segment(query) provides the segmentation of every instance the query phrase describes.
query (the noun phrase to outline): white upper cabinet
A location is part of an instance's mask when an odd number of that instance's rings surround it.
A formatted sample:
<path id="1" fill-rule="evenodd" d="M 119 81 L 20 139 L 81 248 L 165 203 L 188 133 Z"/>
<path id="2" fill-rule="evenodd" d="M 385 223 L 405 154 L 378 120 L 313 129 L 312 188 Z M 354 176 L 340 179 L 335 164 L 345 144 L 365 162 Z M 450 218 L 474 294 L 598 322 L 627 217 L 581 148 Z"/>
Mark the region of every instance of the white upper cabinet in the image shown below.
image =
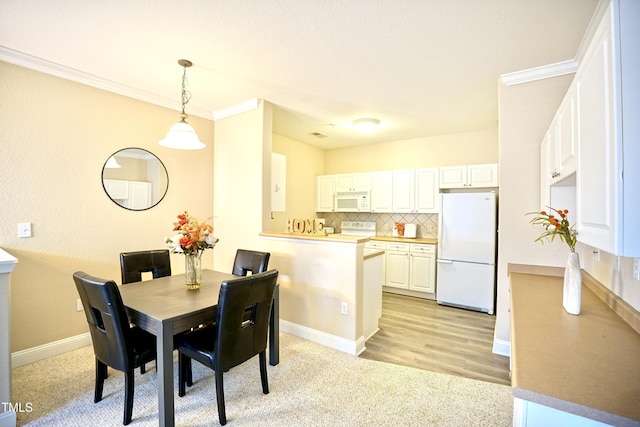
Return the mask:
<path id="1" fill-rule="evenodd" d="M 421 213 L 438 213 L 440 200 L 439 193 L 439 168 L 426 168 L 424 169 L 415 169 L 415 189 L 414 212 Z"/>
<path id="2" fill-rule="evenodd" d="M 341 174 L 335 175 L 335 192 L 365 191 L 371 191 L 371 173 L 356 173 L 354 174 Z"/>
<path id="3" fill-rule="evenodd" d="M 393 191 L 392 184 L 392 171 L 383 171 L 379 172 L 375 172 L 371 173 L 371 212 L 378 213 L 388 213 L 392 212 Z"/>
<path id="4" fill-rule="evenodd" d="M 316 176 L 316 212 L 332 212 L 334 209 L 334 196 L 335 192 L 334 187 L 334 175 Z"/>
<path id="5" fill-rule="evenodd" d="M 541 158 L 544 162 L 541 166 L 541 170 L 545 175 L 543 181 L 547 187 L 556 184 L 573 176 L 576 171 L 577 159 L 577 114 L 576 87 L 574 82 L 570 87 L 555 115 L 541 145 Z"/>
<path id="6" fill-rule="evenodd" d="M 398 213 L 435 213 L 439 212 L 438 168 L 431 169 L 419 169 L 397 170 L 393 170 L 393 212 Z"/>
<path id="7" fill-rule="evenodd" d="M 576 93 L 575 82 L 570 87 L 557 113 L 556 120 L 557 131 L 556 152 L 556 163 L 555 167 L 557 174 L 555 181 L 561 181 L 565 179 L 576 172 L 577 160 L 577 112 Z"/>
<path id="8" fill-rule="evenodd" d="M 103 182 L 106 190 L 110 198 L 116 200 L 127 200 L 129 197 L 129 181 L 119 180 L 114 180 L 104 179 Z"/>
<path id="9" fill-rule="evenodd" d="M 413 212 L 414 208 L 415 188 L 414 169 L 409 169 L 405 170 L 393 170 L 393 206 L 392 211 L 396 213 L 408 213 Z"/>
<path id="10" fill-rule="evenodd" d="M 480 164 L 478 165 L 469 165 L 446 167 L 440 167 L 440 172 L 439 187 L 443 188 L 496 187 L 498 186 L 498 164 Z"/>
<path id="11" fill-rule="evenodd" d="M 135 181 L 129 181 L 129 197 L 123 205 L 124 207 L 135 210 L 141 210 L 148 209 L 152 205 L 151 200 L 151 183 L 147 182 Z"/>
<path id="12" fill-rule="evenodd" d="M 636 0 L 613 0 L 609 6 L 588 48 L 576 75 L 576 84 L 579 150 L 578 155 L 577 188 L 578 220 L 578 241 L 616 255 L 630 257 L 640 257 L 640 166 L 640 83 L 638 73 L 640 61 L 640 2 Z"/>

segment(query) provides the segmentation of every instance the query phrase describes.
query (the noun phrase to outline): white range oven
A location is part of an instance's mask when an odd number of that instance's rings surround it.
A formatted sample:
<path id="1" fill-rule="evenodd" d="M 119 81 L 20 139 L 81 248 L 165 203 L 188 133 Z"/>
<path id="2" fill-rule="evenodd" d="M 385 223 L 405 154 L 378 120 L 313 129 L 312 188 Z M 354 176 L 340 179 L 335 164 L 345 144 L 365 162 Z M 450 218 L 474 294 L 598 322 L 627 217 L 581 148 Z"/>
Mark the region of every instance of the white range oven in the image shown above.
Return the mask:
<path id="1" fill-rule="evenodd" d="M 357 236 L 362 237 L 372 237 L 376 235 L 376 222 L 350 221 L 341 221 L 341 235 Z M 365 246 L 364 253 L 366 255 L 380 249 L 369 248 Z"/>

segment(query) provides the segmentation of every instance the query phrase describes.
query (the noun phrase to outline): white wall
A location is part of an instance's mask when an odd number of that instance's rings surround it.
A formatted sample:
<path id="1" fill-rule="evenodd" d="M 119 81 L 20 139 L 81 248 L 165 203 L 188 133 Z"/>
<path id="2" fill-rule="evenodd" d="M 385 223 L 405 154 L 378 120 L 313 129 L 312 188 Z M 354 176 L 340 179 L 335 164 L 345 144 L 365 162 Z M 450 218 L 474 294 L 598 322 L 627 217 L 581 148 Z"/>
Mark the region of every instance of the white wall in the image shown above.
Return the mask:
<path id="1" fill-rule="evenodd" d="M 259 250 L 258 234 L 269 227 L 270 198 L 271 130 L 272 104 L 262 101 L 257 109 L 220 120 L 215 122 L 214 139 L 213 183 L 214 233 L 220 240 L 215 249 L 214 262 L 214 269 L 221 271 L 231 271 L 236 250 L 241 248 Z"/>
<path id="2" fill-rule="evenodd" d="M 557 243 L 542 245 L 533 241 L 539 236 L 539 230 L 530 225 L 526 212 L 539 211 L 540 201 L 540 143 L 574 75 L 567 75 L 511 86 L 499 82 L 499 172 L 500 186 L 497 291 L 497 312 L 494 350 L 499 351 L 497 347 L 508 348 L 510 340 L 509 293 L 509 279 L 507 275 L 508 263 L 559 266 L 564 266 L 569 252 L 568 246 Z"/>

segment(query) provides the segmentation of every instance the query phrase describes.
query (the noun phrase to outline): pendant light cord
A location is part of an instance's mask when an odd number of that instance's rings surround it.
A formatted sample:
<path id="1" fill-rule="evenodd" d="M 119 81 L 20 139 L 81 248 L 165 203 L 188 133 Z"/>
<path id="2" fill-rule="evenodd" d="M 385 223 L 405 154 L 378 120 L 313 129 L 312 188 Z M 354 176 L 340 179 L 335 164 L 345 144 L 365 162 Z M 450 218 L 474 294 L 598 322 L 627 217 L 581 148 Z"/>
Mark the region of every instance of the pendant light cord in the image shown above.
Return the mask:
<path id="1" fill-rule="evenodd" d="M 185 108 L 186 104 L 190 101 L 191 97 L 191 93 L 186 89 L 186 73 L 187 67 L 183 65 L 183 69 L 182 88 L 182 113 L 184 116 L 185 112 Z"/>

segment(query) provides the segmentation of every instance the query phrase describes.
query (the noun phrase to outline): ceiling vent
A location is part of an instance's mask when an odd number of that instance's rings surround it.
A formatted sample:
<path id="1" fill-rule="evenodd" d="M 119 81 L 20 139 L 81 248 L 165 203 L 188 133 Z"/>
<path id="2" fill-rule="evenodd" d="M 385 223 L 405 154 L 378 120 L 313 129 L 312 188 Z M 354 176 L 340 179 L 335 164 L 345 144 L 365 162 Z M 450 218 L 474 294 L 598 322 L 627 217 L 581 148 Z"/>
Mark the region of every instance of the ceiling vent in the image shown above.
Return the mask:
<path id="1" fill-rule="evenodd" d="M 322 134 L 318 132 L 314 132 L 310 134 L 318 138 L 325 138 L 328 136 L 323 134 Z"/>

